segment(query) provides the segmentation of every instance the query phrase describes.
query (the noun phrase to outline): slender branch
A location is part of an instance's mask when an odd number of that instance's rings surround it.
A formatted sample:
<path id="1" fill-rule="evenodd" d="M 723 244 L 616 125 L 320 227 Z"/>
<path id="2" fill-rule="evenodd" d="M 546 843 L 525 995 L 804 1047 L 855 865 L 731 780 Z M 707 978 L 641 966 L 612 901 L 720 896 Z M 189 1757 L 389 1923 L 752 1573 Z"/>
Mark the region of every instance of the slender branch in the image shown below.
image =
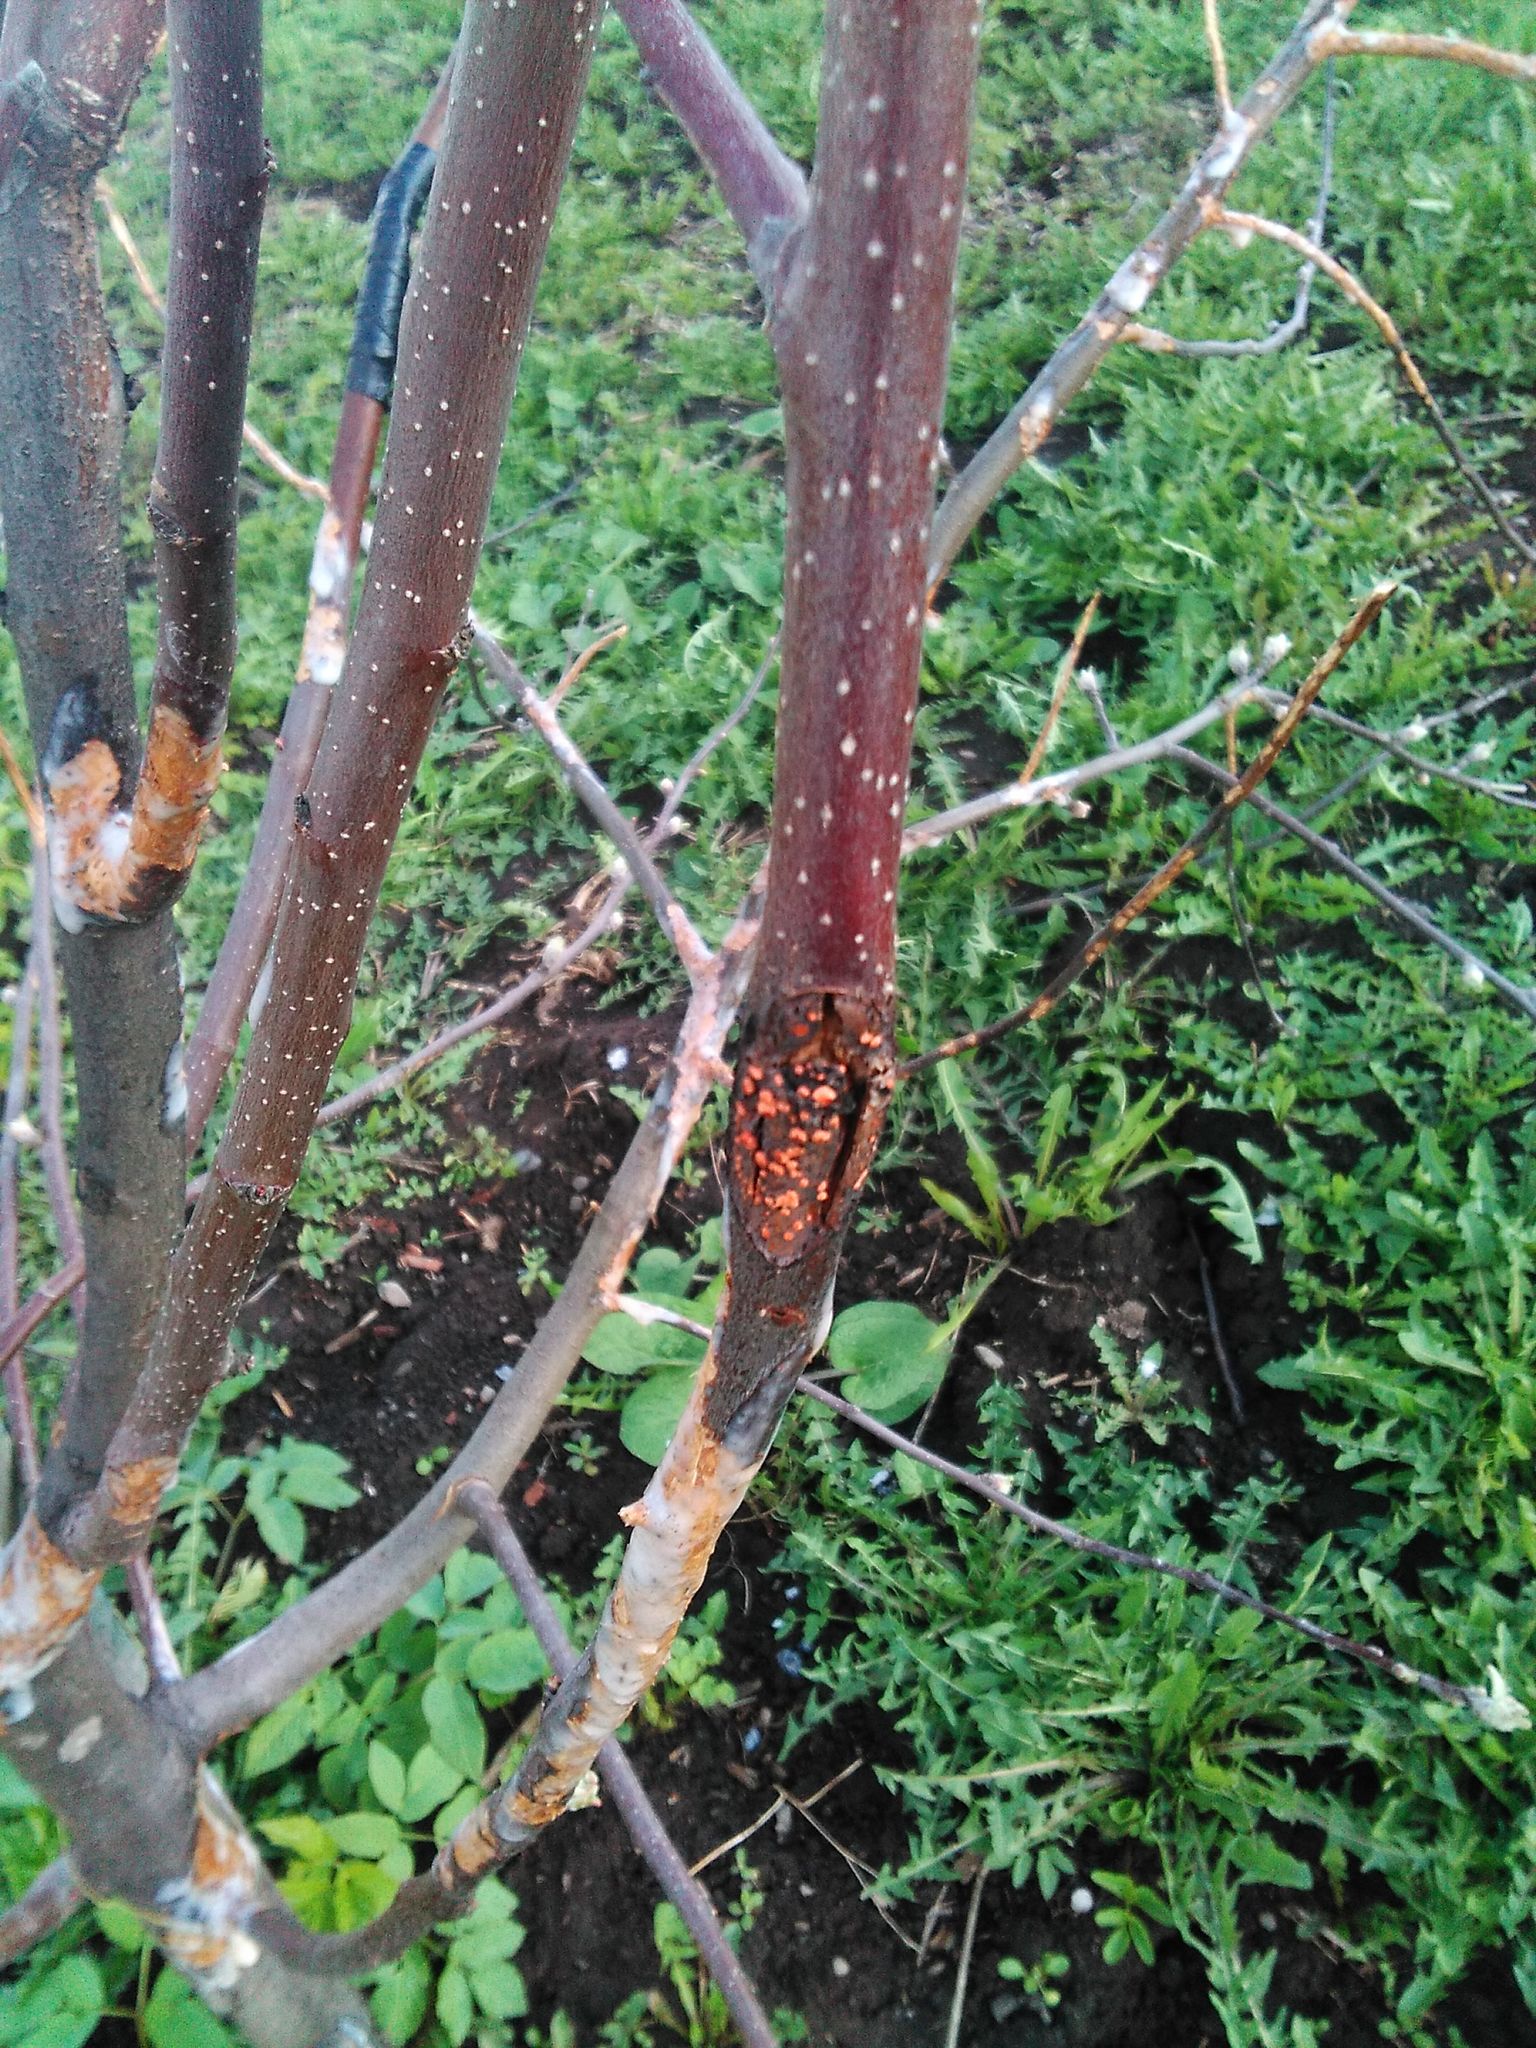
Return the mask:
<path id="1" fill-rule="evenodd" d="M 578 653 L 562 675 L 546 701 L 550 708 L 557 711 L 598 655 L 628 637 L 629 629 L 627 624 L 621 621 L 604 629 Z"/>
<path id="2" fill-rule="evenodd" d="M 756 893 L 716 951 L 715 965 L 693 989 L 671 1060 L 555 1301 L 476 1430 L 435 1487 L 372 1548 L 211 1666 L 191 1676 L 177 1692 L 176 1713 L 190 1743 L 202 1750 L 268 1711 L 385 1620 L 439 1569 L 468 1536 L 468 1520 L 453 1504 L 453 1488 L 475 1477 L 503 1488 L 538 1434 L 611 1295 L 615 1293 L 721 1071 L 720 1055 L 745 990 L 760 918 L 761 898 Z"/>
<path id="3" fill-rule="evenodd" d="M 1119 268 L 1087 315 L 1051 356 L 1002 423 L 951 486 L 937 510 L 928 553 L 929 586 L 942 582 L 964 543 L 1010 477 L 1038 451 L 1069 402 L 1082 391 L 1175 262 L 1209 224 L 1208 209 L 1222 199 L 1252 153 L 1323 61 L 1312 46 L 1319 26 L 1340 27 L 1358 0 L 1309 0 L 1296 27 L 1197 160 L 1180 191 L 1151 232 Z"/>
<path id="4" fill-rule="evenodd" d="M 220 772 L 220 747 L 235 656 L 235 567 L 239 453 L 261 219 L 268 168 L 262 128 L 260 0 L 227 0 L 212 14 L 192 0 L 167 0 L 172 98 L 171 251 L 160 438 L 148 507 L 155 545 L 159 630 L 146 749 L 134 788 L 134 763 L 114 741 L 114 709 L 91 674 L 78 677 L 60 697 L 41 759 L 49 817 L 54 891 L 61 921 L 76 930 L 92 922 L 144 922 L 171 901 L 186 882 Z"/>
<path id="5" fill-rule="evenodd" d="M 322 1126 L 343 1120 L 395 1088 L 460 1045 L 493 1028 L 570 970 L 613 925 L 634 879 L 628 862 L 619 862 L 617 878 L 596 911 L 570 941 L 546 950 L 538 966 L 486 1005 L 443 1030 L 406 1055 L 323 1107 L 316 1122 Z M 672 830 L 688 788 L 725 738 L 740 724 L 759 694 L 776 654 L 776 636 L 748 687 L 729 714 L 709 733 L 679 774 L 642 844 L 652 856 Z M 0 1332 L 0 1362 L 4 1359 L 3 1336 Z"/>
<path id="6" fill-rule="evenodd" d="M 1230 774 L 1222 801 L 1172 855 L 1081 947 L 1033 1000 L 1009 1016 L 949 1040 L 902 1065 L 903 1079 L 927 1070 L 946 1059 L 989 1043 L 1026 1024 L 1037 1022 L 1097 963 L 1113 942 L 1167 890 L 1222 829 L 1237 807 L 1252 797 L 1294 735 L 1328 677 L 1380 615 L 1398 586 L 1392 581 L 1380 582 L 1317 661 L 1292 698 L 1283 702 L 1282 713 L 1249 767 L 1240 775 Z M 1187 749 L 1173 749 L 1175 758 L 1186 758 Z"/>
<path id="7" fill-rule="evenodd" d="M 1063 704 L 1078 666 L 1086 639 L 1098 610 L 1101 593 L 1095 590 L 1084 609 L 1066 653 L 1059 665 L 1050 700 L 1038 735 L 1019 777 L 1021 782 L 1030 783 L 1044 759 Z"/>
<path id="8" fill-rule="evenodd" d="M 1364 1664 L 1405 1685 L 1413 1686 L 1448 1704 L 1469 1708 L 1482 1720 L 1495 1726 L 1502 1711 L 1524 1711 L 1511 1701 L 1497 1702 L 1482 1688 L 1458 1684 L 1418 1670 L 1374 1645 L 1362 1644 L 1291 1613 L 1205 1571 L 1097 1538 L 1028 1507 L 994 1478 L 977 1475 L 905 1437 L 818 1383 L 805 1381 L 800 1392 L 893 1451 L 909 1457 L 1033 1530 L 1078 1552 L 1175 1580 L 1225 1603 L 1246 1608 L 1328 1650 Z"/>
<path id="9" fill-rule="evenodd" d="M 1419 716 L 1409 721 L 1395 737 L 1403 741 L 1420 741 L 1432 731 L 1476 714 L 1490 705 L 1529 690 L 1536 681 L 1536 676 L 1527 676 L 1504 684 L 1462 705 L 1455 705 L 1430 717 Z M 1379 751 L 1361 762 L 1326 793 L 1303 808 L 1298 815 L 1307 823 L 1331 810 L 1391 756 Z M 1283 837 L 1283 833 L 1277 832 L 1253 844 L 1254 851 Z"/>
<path id="10" fill-rule="evenodd" d="M 165 301 L 121 210 L 110 182 L 104 175 L 96 179 L 95 193 L 111 232 L 122 251 L 143 299 L 163 327 L 166 316 Z M 325 483 L 300 471 L 282 455 L 272 442 L 246 417 L 242 426 L 242 438 L 251 452 L 283 482 L 304 495 L 324 501 L 328 492 Z"/>
<path id="11" fill-rule="evenodd" d="M 553 704 L 581 671 L 575 663 L 550 700 L 545 699 L 482 623 L 474 619 L 474 646 L 496 680 L 509 690 L 558 763 L 569 786 L 619 852 L 652 909 L 664 935 L 677 944 L 692 972 L 697 962 L 709 960 L 709 952 L 651 856 L 639 831 L 619 808 L 603 782 L 565 732 Z"/>
<path id="12" fill-rule="evenodd" d="M 125 1560 L 124 1571 L 131 1602 L 139 1630 L 152 1686 L 165 1689 L 178 1683 L 183 1675 L 148 1559 L 143 1552 Z"/>
<path id="13" fill-rule="evenodd" d="M 1248 799 L 1251 808 L 1277 824 L 1371 896 L 1398 921 L 1457 961 L 1470 985 L 1491 987 L 1505 1002 L 1532 1021 L 1536 1021 L 1536 990 L 1516 983 L 1353 860 L 1342 848 L 1262 793 L 1252 793 Z M 1227 771 L 1194 751 L 1178 748 L 1171 756 L 1210 779 L 1231 786 Z"/>
<path id="14" fill-rule="evenodd" d="M 61 1267 L 34 1291 L 16 1312 L 0 1323 L 0 1363 L 8 1365 L 37 1329 L 85 1278 L 85 1260 L 81 1258 Z"/>
<path id="15" fill-rule="evenodd" d="M 1202 0 L 1203 23 L 1211 64 L 1214 90 L 1218 111 L 1224 125 L 1230 127 L 1235 126 L 1236 110 L 1232 101 L 1227 61 L 1220 22 L 1219 0 Z"/>
<path id="16" fill-rule="evenodd" d="M 1536 548 L 1519 534 L 1465 451 L 1388 312 L 1347 267 L 1299 231 L 1264 217 L 1217 208 L 1211 215 L 1212 222 L 1239 237 L 1254 234 L 1291 249 L 1313 264 L 1374 322 L 1397 361 L 1407 383 L 1424 408 L 1434 428 L 1458 470 L 1505 539 L 1529 565 L 1536 568 Z"/>
<path id="17" fill-rule="evenodd" d="M 84 1259 L 84 1242 L 74 1198 L 63 1126 L 63 1069 L 60 1008 L 50 902 L 50 881 L 46 845 L 34 844 L 33 867 L 33 951 L 38 987 L 39 1041 L 38 1114 L 44 1174 L 59 1253 L 64 1264 L 71 1265 Z M 84 1327 L 85 1295 L 83 1286 L 75 1290 L 73 1306 L 77 1328 Z M 13 1299 L 5 1304 L 8 1312 L 16 1307 Z"/>
<path id="18" fill-rule="evenodd" d="M 20 1238 L 18 1196 L 20 1135 L 29 1096 L 30 1050 L 38 991 L 35 937 L 33 949 L 15 993 L 12 1009 L 9 1058 L 0 1141 L 0 1317 L 14 1318 L 17 1304 Z M 35 1491 L 40 1470 L 38 1441 L 28 1382 L 21 1359 L 13 1355 L 5 1361 L 3 1378 L 6 1419 L 22 1484 L 28 1497 Z"/>
<path id="19" fill-rule="evenodd" d="M 1254 684 L 1246 677 L 1175 725 L 1130 745 L 1118 746 L 1083 763 L 1043 775 L 1031 782 L 1017 780 L 908 825 L 902 838 L 903 858 L 939 843 L 954 834 L 1010 810 L 1065 804 L 1079 789 L 1127 769 L 1171 757 L 1179 744 L 1227 718 L 1234 710 L 1254 700 Z"/>
<path id="20" fill-rule="evenodd" d="M 1348 31 L 1324 24 L 1313 35 L 1313 50 L 1316 57 L 1380 56 L 1431 59 L 1469 65 L 1522 82 L 1536 83 L 1536 57 L 1482 44 L 1459 35 L 1378 31 Z"/>
<path id="21" fill-rule="evenodd" d="M 972 1880 L 970 1898 L 964 1926 L 955 1982 L 944 2040 L 944 2048 L 959 2048 L 961 2037 L 966 1995 L 975 1944 L 981 1904 L 988 1870 L 984 1861 Z M 1207 17 L 1214 20 L 1214 0 L 1207 0 Z"/>
<path id="22" fill-rule="evenodd" d="M 1492 781 L 1466 772 L 1451 765 L 1433 761 L 1415 752 L 1399 734 L 1386 733 L 1321 705 L 1312 706 L 1309 717 L 1376 746 L 1382 755 L 1398 759 L 1423 778 L 1440 780 L 1509 807 L 1536 811 L 1536 800 L 1520 794 L 1525 785 Z M 1277 708 L 1284 700 L 1277 692 L 1260 690 L 1255 693 L 1260 701 Z"/>
<path id="23" fill-rule="evenodd" d="M 678 119 L 718 185 L 727 206 L 745 238 L 749 262 L 765 298 L 772 304 L 779 257 L 790 231 L 803 223 L 809 203 L 803 173 L 781 150 L 710 41 L 681 0 L 616 0 L 616 9 L 636 45 L 654 89 Z"/>
<path id="24" fill-rule="evenodd" d="M 612 1737 L 599 1750 L 595 1766 L 635 1844 L 687 1926 L 734 2019 L 746 2048 L 777 2048 L 777 2036 L 746 1973 L 726 1937 L 707 1892 L 676 1847 L 624 1751 Z M 482 1481 L 469 1480 L 458 1489 L 454 1501 L 466 1509 L 516 1593 L 524 1613 L 557 1680 L 565 1679 L 577 1655 L 495 1491 Z M 454 1908 L 448 1899 L 434 1901 L 421 1884 L 422 1928 Z M 402 1949 L 406 1930 L 398 1918 L 388 1947 Z M 308 1936 L 294 1951 L 296 1958 L 312 1953 L 318 1945 Z M 375 1922 L 374 1939 L 384 1930 Z"/>
<path id="25" fill-rule="evenodd" d="M 670 1900 L 678 1908 L 731 2012 L 747 2048 L 775 2048 L 777 2038 L 755 1990 L 726 1936 L 707 1892 L 678 1851 L 623 1749 L 611 1737 L 598 1753 L 597 1768 L 637 1845 Z M 495 1493 L 481 1482 L 471 1482 L 460 1490 L 459 1499 L 472 1514 L 487 1545 L 511 1583 L 556 1678 L 563 1680 L 577 1656 L 518 1536 Z"/>
<path id="26" fill-rule="evenodd" d="M 140 1549 L 189 1428 L 224 1368 L 226 1339 L 258 1258 L 291 1192 L 347 1022 L 370 920 L 409 789 L 445 686 L 468 643 L 467 604 L 521 348 L 587 74 L 598 16 L 580 0 L 518 11 L 470 0 L 436 193 L 403 321 L 397 431 L 390 436 L 368 576 L 344 679 L 316 761 L 273 949 L 272 984 L 207 1185 L 178 1246 L 145 1369 L 114 1437 L 101 1482 L 68 1520 L 74 1554 L 105 1561 Z M 487 196 L 486 163 L 503 165 L 502 186 Z M 509 236 L 505 214 L 537 224 Z"/>
<path id="27" fill-rule="evenodd" d="M 68 1921 L 84 1900 L 84 1894 L 67 1855 L 60 1856 L 37 1876 L 22 1895 L 0 1915 L 0 1967 L 21 1960 L 27 1953 Z"/>
<path id="28" fill-rule="evenodd" d="M 1308 259 L 1300 264 L 1291 314 L 1263 335 L 1230 340 L 1179 337 L 1134 321 L 1123 330 L 1121 341 L 1155 352 L 1193 360 L 1263 358 L 1280 353 L 1306 331 L 1310 314 L 1311 289 L 1317 267 Z M 1318 197 L 1306 229 L 1309 240 L 1320 244 L 1324 238 L 1332 182 L 1335 121 L 1335 74 L 1331 60 L 1326 67 Z"/>
<path id="29" fill-rule="evenodd" d="M 409 264 L 410 237 L 427 196 L 444 126 L 452 68 L 449 60 L 404 152 L 384 180 L 374 209 L 364 281 L 357 305 L 347 380 L 309 577 L 309 599 L 298 669 L 277 741 L 251 855 L 186 1052 L 188 1143 L 195 1148 L 231 1061 L 271 945 L 297 828 L 298 804 L 313 771 L 333 694 L 344 667 L 350 606 L 374 461 L 391 392 Z"/>

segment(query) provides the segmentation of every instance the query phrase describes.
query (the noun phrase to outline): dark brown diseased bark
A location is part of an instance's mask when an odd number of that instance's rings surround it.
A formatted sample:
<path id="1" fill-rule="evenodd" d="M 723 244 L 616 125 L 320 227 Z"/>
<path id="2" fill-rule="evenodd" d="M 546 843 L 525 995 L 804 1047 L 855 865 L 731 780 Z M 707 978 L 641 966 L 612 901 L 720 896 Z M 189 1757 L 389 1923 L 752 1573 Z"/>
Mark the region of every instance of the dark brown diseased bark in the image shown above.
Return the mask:
<path id="1" fill-rule="evenodd" d="M 0 41 L 0 77 L 12 78 L 30 62 L 41 80 L 35 113 L 0 185 L 0 492 L 8 549 L 8 622 L 17 651 L 36 756 L 42 758 L 60 701 L 81 676 L 94 676 L 98 720 L 118 758 L 136 772 L 138 745 L 121 544 L 120 465 L 125 419 L 123 387 L 101 300 L 91 199 L 93 180 L 121 128 L 158 28 L 158 9 L 138 0 L 87 10 L 12 0 Z M 62 935 L 59 953 L 73 1028 L 79 1132 L 75 1163 L 91 1277 L 75 1392 L 66 1408 L 65 1442 L 46 1461 L 40 1503 L 48 1513 L 96 1476 L 147 1344 L 182 1207 L 184 1152 L 181 1126 L 163 1113 L 180 1039 L 180 995 L 171 921 L 161 917 L 140 928 Z"/>
<path id="2" fill-rule="evenodd" d="M 511 395 L 601 11 L 577 0 L 517 11 L 479 0 L 470 6 L 455 75 L 447 136 L 402 330 L 398 385 L 366 587 L 346 666 L 309 789 L 273 951 L 271 987 L 207 1186 L 179 1247 L 145 1375 L 113 1444 L 104 1483 L 70 1526 L 69 1543 L 96 1560 L 126 1555 L 141 1541 L 187 1430 L 224 1368 L 225 1341 L 253 1265 L 295 1181 L 336 1053 L 346 1034 L 355 980 L 389 850 L 443 691 L 464 647 L 469 598 Z"/>

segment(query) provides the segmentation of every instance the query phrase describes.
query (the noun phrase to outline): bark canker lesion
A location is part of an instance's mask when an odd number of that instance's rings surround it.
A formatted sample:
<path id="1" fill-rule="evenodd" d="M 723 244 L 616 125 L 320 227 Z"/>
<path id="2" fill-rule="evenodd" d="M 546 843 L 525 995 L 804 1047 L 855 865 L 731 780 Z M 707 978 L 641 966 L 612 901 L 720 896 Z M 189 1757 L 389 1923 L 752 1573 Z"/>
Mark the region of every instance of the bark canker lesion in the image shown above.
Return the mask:
<path id="1" fill-rule="evenodd" d="M 163 703 L 152 711 L 144 759 L 129 799 L 126 767 L 107 732 L 98 680 L 89 676 L 78 678 L 60 697 L 41 765 L 55 912 L 65 929 L 75 933 L 93 925 L 142 922 L 157 913 L 181 887 L 192 866 L 221 770 L 221 733 L 203 738 L 183 713 Z"/>
<path id="2" fill-rule="evenodd" d="M 256 1847 L 212 1773 L 204 1766 L 197 1773 L 194 1838 L 186 1877 L 161 1887 L 156 1911 L 140 1914 L 163 1950 L 217 2010 L 261 1954 L 261 1946 L 246 1928 L 261 1904 L 262 1864 Z"/>
<path id="3" fill-rule="evenodd" d="M 87 1612 L 102 1572 L 79 1566 L 54 1543 L 30 1508 L 0 1558 L 0 1721 L 12 1723 L 26 1718 L 31 1711 L 31 1684 L 57 1656 Z"/>
<path id="4" fill-rule="evenodd" d="M 762 1254 L 776 1266 L 797 1261 L 817 1236 L 838 1230 L 869 1169 L 893 1081 L 889 1020 L 867 1000 L 819 990 L 775 999 L 751 1033 L 738 1066 L 732 1104 L 730 1172 L 735 1214 Z"/>

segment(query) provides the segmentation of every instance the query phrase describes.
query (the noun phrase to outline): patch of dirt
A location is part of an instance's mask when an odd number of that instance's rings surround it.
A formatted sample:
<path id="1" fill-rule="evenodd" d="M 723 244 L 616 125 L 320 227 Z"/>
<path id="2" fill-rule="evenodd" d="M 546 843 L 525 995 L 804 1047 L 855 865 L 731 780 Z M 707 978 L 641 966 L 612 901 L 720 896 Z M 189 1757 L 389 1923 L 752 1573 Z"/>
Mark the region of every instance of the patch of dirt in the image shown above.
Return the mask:
<path id="1" fill-rule="evenodd" d="M 452 1125 L 485 1127 L 529 1159 L 517 1178 L 344 1220 L 360 1237 L 319 1283 L 296 1269 L 281 1244 L 246 1318 L 288 1349 L 287 1363 L 231 1411 L 233 1440 L 318 1437 L 348 1456 L 363 1498 L 313 1530 L 338 1561 L 383 1533 L 430 1481 L 417 1467 L 462 1444 L 533 1330 L 635 1125 L 612 1084 L 647 1088 L 663 1064 L 674 1020 L 592 1011 L 588 993 L 568 982 L 535 1018 L 513 1024 L 477 1060 L 448 1111 Z M 802 2012 L 817 2048 L 929 2048 L 945 2036 L 970 1889 L 969 1872 L 883 1915 L 863 1895 L 862 1874 L 901 1859 L 905 1834 L 899 1803 L 875 1775 L 909 1762 L 901 1736 L 877 1713 L 845 1712 L 777 1762 L 788 1717 L 805 1702 L 804 1680 L 780 1661 L 785 1583 L 764 1570 L 782 1543 L 772 1518 L 750 1506 L 728 1532 L 706 1586 L 730 1596 L 723 1642 L 737 1704 L 636 1730 L 631 1755 L 685 1856 L 694 1861 L 763 1819 L 782 1789 L 803 1803 L 853 1766 L 808 1816 L 786 1803 L 752 1834 L 744 1850 L 764 1900 L 742 1952 L 767 2004 Z M 1152 1181 L 1110 1226 L 1057 1225 L 1031 1238 L 973 1318 L 925 1440 L 964 1457 L 980 1390 L 999 1368 L 1017 1375 L 1037 1426 L 1057 1396 L 1088 1398 L 1103 1376 L 1088 1330 L 1101 1317 L 1133 1354 L 1155 1340 L 1190 1402 L 1212 1407 L 1212 1433 L 1175 1438 L 1175 1453 L 1210 1464 L 1219 1493 L 1278 1457 L 1307 1481 L 1306 1499 L 1264 1559 L 1278 1575 L 1311 1537 L 1361 1505 L 1313 1453 L 1290 1396 L 1263 1387 L 1256 1368 L 1302 1340 L 1276 1260 L 1251 1268 L 1167 1185 Z M 984 1887 L 962 2037 L 968 2048 L 1111 2048 L 1161 2037 L 1184 2048 L 1218 2048 L 1224 2038 L 1197 1956 L 1169 1936 L 1153 1967 L 1102 1964 L 1102 1930 L 1071 1910 L 1069 1883 L 1048 1904 L 994 1876 Z M 586 2042 L 625 1997 L 658 1981 L 650 1912 L 656 1890 L 614 1811 L 567 1817 L 510 1874 L 530 1937 L 521 1957 L 537 2021 L 562 2005 Z M 612 1418 L 580 1419 L 603 1449 L 594 1476 L 580 1477 L 564 1454 L 572 1420 L 556 1415 L 515 1477 L 507 1499 L 537 1565 L 572 1588 L 583 1587 L 645 1474 L 618 1442 Z M 841 1298 L 896 1297 L 946 1307 L 975 1266 L 976 1246 L 935 1207 L 915 1174 L 898 1171 L 873 1184 L 847 1258 Z M 1382 1987 L 1316 1938 L 1289 1894 L 1253 1894 L 1254 1941 L 1281 1947 L 1274 1992 L 1301 2013 L 1328 2019 L 1330 2048 L 1368 2048 L 1387 2005 Z M 1509 1970 L 1490 1962 L 1443 2008 L 1477 2040 L 1520 2033 Z M 996 1972 L 999 1959 L 1068 1955 L 1067 1995 L 1051 2016 Z M 710 1175 L 665 1202 L 655 1236 L 682 1248 L 719 1199 Z M 1222 1393 L 1200 1273 L 1201 1250 L 1248 1420 L 1240 1430 Z M 707 1879 L 723 1911 L 740 1889 L 732 1855 L 721 1856 Z M 940 1150 L 930 1169 L 941 1184 L 965 1186 L 964 1161 Z M 1125 1851 L 1084 1840 L 1077 1861 L 1083 1873 Z M 1214 1137 L 1194 1119 L 1177 1136 L 1198 1149 Z"/>

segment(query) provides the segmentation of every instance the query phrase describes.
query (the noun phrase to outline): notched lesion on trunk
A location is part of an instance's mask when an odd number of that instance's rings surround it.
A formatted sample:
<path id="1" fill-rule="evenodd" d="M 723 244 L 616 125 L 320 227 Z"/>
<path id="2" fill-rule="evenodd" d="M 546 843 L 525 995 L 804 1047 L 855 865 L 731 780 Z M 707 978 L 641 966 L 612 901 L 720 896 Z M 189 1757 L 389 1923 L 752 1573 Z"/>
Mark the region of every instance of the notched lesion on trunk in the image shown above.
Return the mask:
<path id="1" fill-rule="evenodd" d="M 77 932 L 91 925 L 143 922 L 172 899 L 190 870 L 221 770 L 220 735 L 202 738 L 183 713 L 163 703 L 153 709 L 144 760 L 131 802 L 123 801 L 126 769 L 106 728 L 98 679 L 86 675 L 71 685 L 58 702 L 42 764 L 55 912 L 66 930 Z"/>
<path id="2" fill-rule="evenodd" d="M 745 1226 L 758 1250 L 777 1267 L 795 1263 L 818 1238 L 839 1229 L 869 1170 L 893 1079 L 888 1021 L 873 1005 L 852 996 L 818 991 L 778 999 L 757 1021 L 740 1061 L 732 1104 L 730 1172 L 736 1219 Z"/>

